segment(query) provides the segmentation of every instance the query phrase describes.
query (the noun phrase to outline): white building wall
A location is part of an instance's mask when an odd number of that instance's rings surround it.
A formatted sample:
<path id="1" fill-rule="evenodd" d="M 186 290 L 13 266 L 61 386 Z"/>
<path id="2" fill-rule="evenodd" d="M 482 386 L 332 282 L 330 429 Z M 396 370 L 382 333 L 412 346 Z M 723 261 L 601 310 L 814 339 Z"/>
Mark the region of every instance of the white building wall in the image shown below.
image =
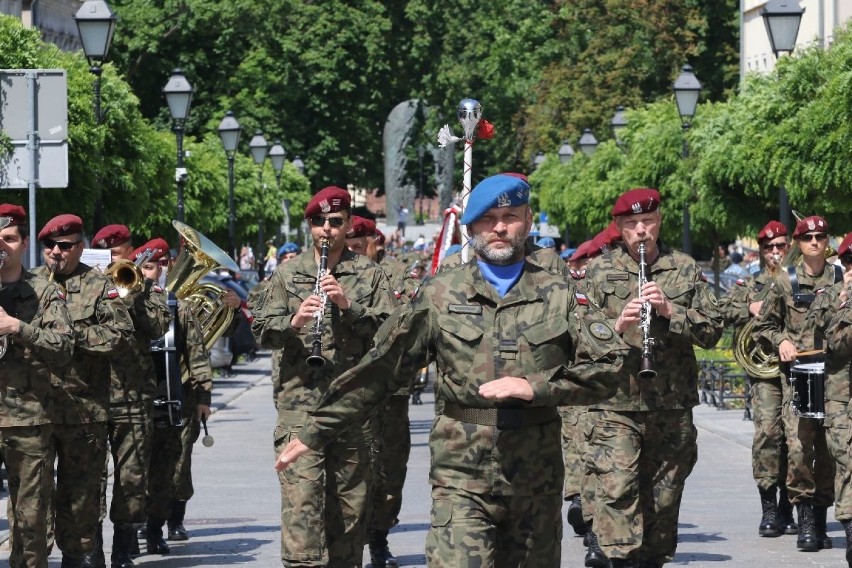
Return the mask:
<path id="1" fill-rule="evenodd" d="M 34 26 L 40 30 L 42 37 L 46 42 L 54 44 L 66 51 L 73 51 L 81 48 L 78 33 L 73 17 L 81 5 L 81 0 L 0 0 L 0 13 L 6 14 L 22 19 L 26 25 L 30 25 L 30 17 Z"/>

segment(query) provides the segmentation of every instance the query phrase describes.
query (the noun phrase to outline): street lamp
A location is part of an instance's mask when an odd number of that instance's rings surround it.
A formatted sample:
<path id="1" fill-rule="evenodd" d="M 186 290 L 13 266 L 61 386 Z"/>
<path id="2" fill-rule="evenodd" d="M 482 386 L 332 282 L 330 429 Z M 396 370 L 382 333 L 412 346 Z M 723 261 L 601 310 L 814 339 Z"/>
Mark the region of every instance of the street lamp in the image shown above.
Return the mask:
<path id="1" fill-rule="evenodd" d="M 263 135 L 262 131 L 257 130 L 249 143 L 250 151 L 254 162 L 258 166 L 258 183 L 259 191 L 263 192 L 263 184 L 262 180 L 263 170 L 263 166 L 269 151 L 267 142 Z M 265 262 L 265 254 L 262 252 L 265 250 L 264 231 L 264 220 L 262 202 L 262 196 L 258 200 L 260 204 L 258 216 L 258 249 L 257 257 L 262 258 L 261 262 Z M 261 253 L 264 257 L 260 257 Z"/>
<path id="2" fill-rule="evenodd" d="M 538 151 L 534 158 L 533 163 L 533 171 L 537 170 L 545 161 L 545 155 L 542 151 Z"/>
<path id="3" fill-rule="evenodd" d="M 566 141 L 563 141 L 561 146 L 558 151 L 558 155 L 560 160 L 560 163 L 564 165 L 570 162 L 574 156 L 574 151 L 570 144 Z"/>
<path id="4" fill-rule="evenodd" d="M 304 176 L 305 172 L 305 164 L 298 154 L 293 161 L 292 164 L 300 175 Z"/>
<path id="5" fill-rule="evenodd" d="M 73 17 L 77 25 L 84 53 L 89 62 L 91 73 L 95 76 L 94 93 L 94 112 L 97 124 L 102 124 L 104 119 L 101 110 L 101 103 L 100 86 L 102 71 L 101 66 L 107 57 L 113 37 L 117 17 L 104 0 L 86 0 Z"/>
<path id="6" fill-rule="evenodd" d="M 163 90 L 173 122 L 173 130 L 176 136 L 177 156 L 175 179 L 177 187 L 177 221 L 184 222 L 185 217 L 184 188 L 188 175 L 184 162 L 183 141 L 186 121 L 189 115 L 193 90 L 190 84 L 186 79 L 181 69 L 174 69 L 170 78 Z"/>
<path id="7" fill-rule="evenodd" d="M 691 121 L 696 111 L 699 95 L 702 88 L 690 65 L 684 65 L 680 74 L 676 79 L 672 87 L 674 92 L 677 107 L 682 123 L 683 137 L 682 158 L 686 159 L 689 155 L 688 141 L 686 135 L 691 125 Z M 683 252 L 691 256 L 689 199 L 683 204 Z"/>
<path id="8" fill-rule="evenodd" d="M 419 179 L 418 190 L 420 201 L 420 210 L 417 224 L 421 225 L 425 223 L 423 212 L 424 189 L 423 184 L 423 161 L 426 151 L 425 147 L 422 144 L 417 147 L 417 153 L 419 161 Z"/>
<path id="9" fill-rule="evenodd" d="M 621 134 L 628 124 L 628 122 L 625 116 L 625 107 L 621 105 L 617 105 L 615 113 L 610 122 L 610 127 L 617 146 L 621 147 L 625 144 L 622 139 Z"/>
<path id="10" fill-rule="evenodd" d="M 235 260 L 239 262 L 239 258 L 236 246 L 235 227 L 234 178 L 234 160 L 239 141 L 241 130 L 240 125 L 234 116 L 232 111 L 227 111 L 224 116 L 218 127 L 218 132 L 228 159 L 229 214 L 228 218 L 229 236 L 229 244 L 232 255 Z"/>
<path id="11" fill-rule="evenodd" d="M 281 177 L 286 156 L 286 151 L 279 140 L 275 140 L 273 145 L 269 151 L 269 156 L 276 178 L 277 193 L 280 194 L 281 186 Z M 285 198 L 282 201 L 282 209 L 284 216 L 284 222 L 283 229 L 285 242 L 290 240 L 290 229 L 289 200 Z"/>
<path id="12" fill-rule="evenodd" d="M 598 146 L 598 142 L 590 128 L 585 128 L 579 140 L 578 145 L 582 153 L 588 157 L 593 156 Z"/>
<path id="13" fill-rule="evenodd" d="M 763 18 L 773 54 L 778 58 L 780 52 L 792 53 L 795 47 L 800 24 L 805 9 L 799 7 L 798 2 L 794 0 L 769 0 L 761 10 L 760 14 Z"/>

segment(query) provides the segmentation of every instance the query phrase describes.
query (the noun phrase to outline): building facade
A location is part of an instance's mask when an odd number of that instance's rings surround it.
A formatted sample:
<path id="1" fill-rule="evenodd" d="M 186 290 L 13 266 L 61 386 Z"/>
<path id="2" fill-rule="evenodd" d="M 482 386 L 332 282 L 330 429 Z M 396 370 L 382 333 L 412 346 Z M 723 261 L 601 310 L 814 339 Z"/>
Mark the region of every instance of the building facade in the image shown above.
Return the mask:
<path id="1" fill-rule="evenodd" d="M 38 28 L 44 41 L 55 45 L 65 51 L 75 51 L 82 47 L 80 42 L 76 25 L 72 18 L 83 3 L 79 0 L 0 0 L 0 13 L 13 16 L 21 19 L 25 26 Z"/>

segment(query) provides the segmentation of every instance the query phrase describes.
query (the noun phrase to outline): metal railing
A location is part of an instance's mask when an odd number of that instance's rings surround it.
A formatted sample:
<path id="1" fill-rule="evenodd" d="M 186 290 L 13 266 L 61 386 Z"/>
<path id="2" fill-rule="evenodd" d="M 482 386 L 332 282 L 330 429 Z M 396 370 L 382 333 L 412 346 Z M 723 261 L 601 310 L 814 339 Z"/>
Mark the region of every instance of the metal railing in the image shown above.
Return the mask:
<path id="1" fill-rule="evenodd" d="M 751 408 L 750 380 L 734 360 L 715 360 L 705 359 L 698 361 L 699 368 L 698 385 L 702 403 L 713 406 L 718 410 L 727 410 L 731 408 L 730 401 L 741 400 L 744 413 L 743 420 L 752 420 Z"/>

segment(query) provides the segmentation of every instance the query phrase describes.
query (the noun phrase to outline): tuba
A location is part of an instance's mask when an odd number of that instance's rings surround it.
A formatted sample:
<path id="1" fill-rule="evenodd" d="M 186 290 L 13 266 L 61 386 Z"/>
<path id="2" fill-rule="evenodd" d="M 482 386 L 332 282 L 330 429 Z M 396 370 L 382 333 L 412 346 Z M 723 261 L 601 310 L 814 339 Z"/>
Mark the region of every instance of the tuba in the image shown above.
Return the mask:
<path id="1" fill-rule="evenodd" d="M 227 254 L 205 236 L 182 222 L 174 220 L 173 225 L 182 238 L 182 246 L 174 263 L 168 271 L 165 288 L 179 299 L 187 303 L 198 322 L 202 331 L 205 347 L 209 350 L 218 338 L 226 331 L 234 318 L 234 311 L 226 306 L 221 300 L 226 291 L 214 284 L 198 284 L 199 280 L 210 271 L 220 267 L 239 273 L 239 267 Z M 185 370 L 184 381 L 188 374 Z"/>

